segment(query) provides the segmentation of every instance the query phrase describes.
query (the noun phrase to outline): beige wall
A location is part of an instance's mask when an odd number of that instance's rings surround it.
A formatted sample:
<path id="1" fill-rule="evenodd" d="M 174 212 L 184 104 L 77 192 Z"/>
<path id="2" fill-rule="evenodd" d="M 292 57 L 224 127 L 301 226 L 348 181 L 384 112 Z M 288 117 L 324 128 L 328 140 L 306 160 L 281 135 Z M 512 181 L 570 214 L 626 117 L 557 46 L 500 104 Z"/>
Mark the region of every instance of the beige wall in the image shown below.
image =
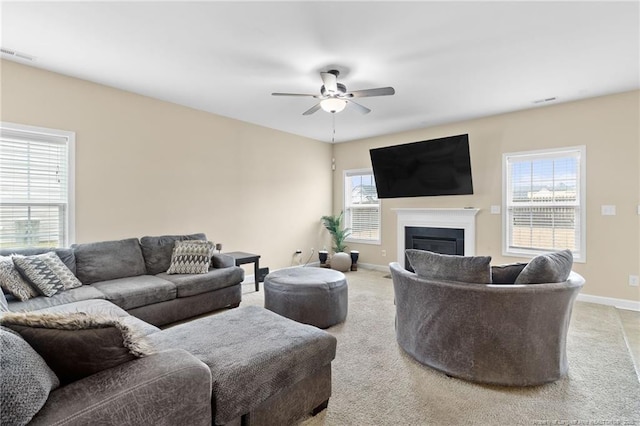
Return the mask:
<path id="1" fill-rule="evenodd" d="M 76 242 L 85 242 L 151 235 L 205 232 L 211 240 L 223 243 L 225 251 L 238 250 L 262 254 L 261 264 L 274 269 L 292 265 L 294 250 L 303 249 L 305 260 L 311 248 L 323 244 L 320 217 L 331 212 L 331 145 L 203 112 L 77 79 L 6 61 L 1 61 L 1 120 L 17 123 L 72 131 L 76 132 Z"/>
<path id="2" fill-rule="evenodd" d="M 526 259 L 502 256 L 501 239 L 501 215 L 490 215 L 490 205 L 501 205 L 501 162 L 503 153 L 566 146 L 586 145 L 587 171 L 587 263 L 575 264 L 574 269 L 587 278 L 584 294 L 638 301 L 640 297 L 638 287 L 628 286 L 628 275 L 640 273 L 640 227 L 636 207 L 640 202 L 640 134 L 639 91 L 626 93 L 528 110 L 340 144 L 333 146 L 337 169 L 334 173 L 334 211 L 339 212 L 343 205 L 342 194 L 342 172 L 347 169 L 371 168 L 368 149 L 465 133 L 469 133 L 474 189 L 474 195 L 388 199 L 382 201 L 382 245 L 350 244 L 350 249 L 359 249 L 361 262 L 382 265 L 396 260 L 396 214 L 390 209 L 404 207 L 460 207 L 471 206 L 482 209 L 477 217 L 477 232 L 476 253 L 493 256 L 493 263 L 507 263 Z M 600 207 L 605 204 L 617 205 L 617 216 L 601 216 Z M 386 250 L 387 257 L 381 256 L 382 250 Z"/>

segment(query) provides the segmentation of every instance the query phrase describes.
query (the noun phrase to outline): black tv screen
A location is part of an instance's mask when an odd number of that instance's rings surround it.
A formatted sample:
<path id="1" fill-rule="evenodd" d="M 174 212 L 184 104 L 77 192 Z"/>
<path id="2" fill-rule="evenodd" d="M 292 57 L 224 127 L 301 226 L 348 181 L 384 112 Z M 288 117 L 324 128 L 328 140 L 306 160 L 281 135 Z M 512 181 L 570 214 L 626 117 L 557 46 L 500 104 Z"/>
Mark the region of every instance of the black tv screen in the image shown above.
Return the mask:
<path id="1" fill-rule="evenodd" d="M 473 194 L 473 190 L 468 138 L 468 134 L 454 136 L 387 147 L 371 149 L 370 154 L 377 190 L 378 198 L 391 198 L 425 196 L 456 195 Z"/>

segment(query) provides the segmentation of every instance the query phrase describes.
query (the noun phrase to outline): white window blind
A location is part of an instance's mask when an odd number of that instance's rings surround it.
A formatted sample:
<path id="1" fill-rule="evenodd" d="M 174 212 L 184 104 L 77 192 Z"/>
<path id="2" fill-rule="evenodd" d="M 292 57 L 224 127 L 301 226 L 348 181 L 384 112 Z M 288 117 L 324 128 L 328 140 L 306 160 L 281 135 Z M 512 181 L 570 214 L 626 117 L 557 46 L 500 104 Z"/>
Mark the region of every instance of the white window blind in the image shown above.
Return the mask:
<path id="1" fill-rule="evenodd" d="M 71 200 L 72 167 L 70 151 L 73 146 L 74 134 L 69 132 L 18 125 L 10 123 L 2 123 L 0 129 L 0 247 L 5 248 L 36 247 L 64 247 L 70 243 L 71 227 Z"/>
<path id="2" fill-rule="evenodd" d="M 505 154 L 503 163 L 504 230 L 505 239 L 503 251 L 505 255 L 531 256 L 563 249 L 571 249 L 576 261 L 585 261 L 585 210 L 584 201 L 585 151 L 584 146 L 564 149 Z"/>
<path id="3" fill-rule="evenodd" d="M 380 218 L 380 202 L 378 198 L 373 174 L 371 170 L 349 170 L 345 172 L 345 226 L 351 229 L 351 234 L 348 238 L 347 241 L 378 243 L 380 242 L 381 223 Z"/>

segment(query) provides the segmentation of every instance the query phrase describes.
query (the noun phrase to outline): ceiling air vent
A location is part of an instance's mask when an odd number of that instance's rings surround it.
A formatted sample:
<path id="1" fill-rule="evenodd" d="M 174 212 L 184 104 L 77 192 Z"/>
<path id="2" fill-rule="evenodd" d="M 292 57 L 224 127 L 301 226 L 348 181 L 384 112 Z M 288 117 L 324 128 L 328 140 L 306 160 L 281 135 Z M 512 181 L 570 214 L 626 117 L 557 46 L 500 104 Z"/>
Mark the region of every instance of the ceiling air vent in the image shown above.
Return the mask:
<path id="1" fill-rule="evenodd" d="M 551 98 L 547 98 L 535 100 L 534 99 L 533 104 L 538 104 L 550 102 L 557 100 L 557 98 L 555 97 L 549 97 Z"/>
<path id="2" fill-rule="evenodd" d="M 34 57 L 24 53 L 2 47 L 0 50 L 3 56 L 10 58 L 20 59 L 33 62 L 36 58 Z"/>

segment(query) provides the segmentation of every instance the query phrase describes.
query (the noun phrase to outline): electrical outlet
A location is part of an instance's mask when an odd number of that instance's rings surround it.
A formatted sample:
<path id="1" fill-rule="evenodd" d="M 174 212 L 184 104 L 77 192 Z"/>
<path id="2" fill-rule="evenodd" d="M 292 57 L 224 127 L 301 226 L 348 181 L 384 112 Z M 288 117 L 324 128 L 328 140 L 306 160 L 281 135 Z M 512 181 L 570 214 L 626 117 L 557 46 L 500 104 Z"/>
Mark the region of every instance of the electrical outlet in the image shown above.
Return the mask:
<path id="1" fill-rule="evenodd" d="M 381 250 L 381 255 L 382 257 L 386 257 L 386 250 Z"/>
<path id="2" fill-rule="evenodd" d="M 491 205 L 490 210 L 492 215 L 493 214 L 500 214 L 501 210 L 501 207 L 498 205 Z"/>
<path id="3" fill-rule="evenodd" d="M 638 287 L 640 283 L 640 280 L 638 275 L 629 275 L 629 285 L 631 286 Z"/>

